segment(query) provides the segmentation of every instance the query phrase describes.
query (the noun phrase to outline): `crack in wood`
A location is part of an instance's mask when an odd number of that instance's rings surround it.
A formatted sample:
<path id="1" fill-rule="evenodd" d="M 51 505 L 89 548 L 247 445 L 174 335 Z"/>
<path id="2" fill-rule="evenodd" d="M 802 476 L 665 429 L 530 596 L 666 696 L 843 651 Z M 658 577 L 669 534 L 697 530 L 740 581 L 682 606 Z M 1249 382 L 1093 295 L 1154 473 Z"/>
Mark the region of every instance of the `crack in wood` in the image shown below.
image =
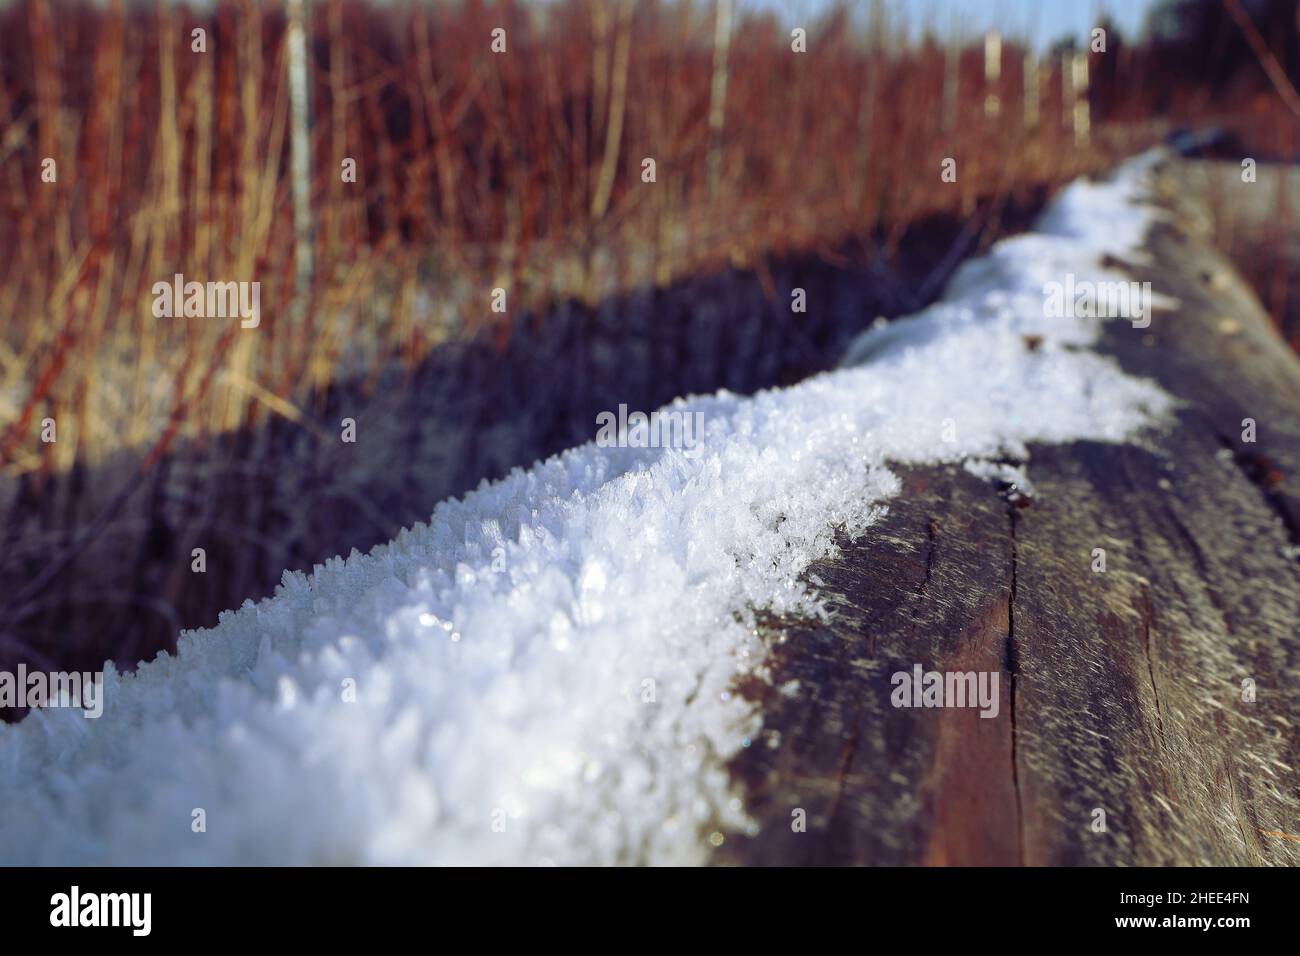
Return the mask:
<path id="1" fill-rule="evenodd" d="M 1018 556 L 1016 529 L 1018 517 L 1016 507 L 1012 502 L 1007 509 L 1010 541 L 1010 593 L 1007 605 L 1008 626 L 1005 649 L 1005 664 L 1009 677 L 1009 714 L 1011 749 L 1011 764 L 1012 784 L 1015 796 L 1017 843 L 1017 857 L 1022 866 L 1025 861 L 1024 816 L 1019 767 L 1017 708 L 1018 699 L 1019 667 L 1018 651 L 1016 643 L 1016 623 L 1015 610 L 1018 591 Z"/>

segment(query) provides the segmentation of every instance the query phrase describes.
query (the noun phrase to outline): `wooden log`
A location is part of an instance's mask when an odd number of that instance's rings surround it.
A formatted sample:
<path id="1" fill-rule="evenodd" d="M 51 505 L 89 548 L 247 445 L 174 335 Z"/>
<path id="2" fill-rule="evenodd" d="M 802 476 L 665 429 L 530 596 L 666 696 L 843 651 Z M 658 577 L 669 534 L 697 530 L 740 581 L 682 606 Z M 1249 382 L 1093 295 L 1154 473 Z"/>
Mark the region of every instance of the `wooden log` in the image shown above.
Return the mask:
<path id="1" fill-rule="evenodd" d="M 1207 240 L 1206 216 L 1189 192 L 1187 164 L 1172 161 L 1160 172 L 1158 196 L 1172 216 L 1149 237 L 1150 262 L 1129 264 L 1131 275 L 1181 303 L 1143 329 L 1111 321 L 1098 348 L 1131 373 L 1152 378 L 1183 402 L 1173 425 L 1138 445 L 1077 444 L 1030 447 L 1033 497 L 1016 496 L 955 466 L 912 470 L 886 519 L 806 574 L 833 607 L 830 623 L 776 618 L 764 623 L 778 642 L 771 681 L 747 690 L 763 711 L 765 732 L 731 764 L 758 830 L 726 837 L 718 862 L 748 864 L 1267 865 L 1300 863 L 1300 417 L 1300 362 L 1276 335 L 1253 294 Z M 892 674 L 918 665 L 930 671 L 995 671 L 1001 676 L 999 715 L 986 720 L 973 708 L 914 709 L 891 706 Z M 1255 421 L 1256 442 L 1242 441 L 1246 419 Z M 1105 571 L 1097 571 L 1096 548 L 1105 551 Z"/>

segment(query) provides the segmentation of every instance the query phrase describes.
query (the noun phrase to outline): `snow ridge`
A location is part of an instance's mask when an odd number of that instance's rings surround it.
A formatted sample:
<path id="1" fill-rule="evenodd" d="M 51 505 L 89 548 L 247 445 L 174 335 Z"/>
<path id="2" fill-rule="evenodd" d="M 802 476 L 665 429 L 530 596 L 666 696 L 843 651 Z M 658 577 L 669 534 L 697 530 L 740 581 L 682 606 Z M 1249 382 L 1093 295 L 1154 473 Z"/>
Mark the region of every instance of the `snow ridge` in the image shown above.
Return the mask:
<path id="1" fill-rule="evenodd" d="M 308 576 L 286 573 L 274 597 L 222 615 L 216 628 L 183 633 L 177 656 L 163 655 L 129 675 L 106 671 L 104 715 L 87 721 L 75 710 L 46 709 L 0 731 L 0 862 L 71 864 L 690 864 L 708 861 L 712 832 L 752 828 L 725 766 L 745 746 L 767 746 L 759 714 L 734 692 L 738 677 L 766 675 L 753 610 L 821 614 L 817 597 L 797 580 L 809 563 L 831 553 L 835 531 L 864 532 L 900 486 L 889 464 L 1025 460 L 1028 442 L 1124 441 L 1161 420 L 1173 400 L 1090 350 L 1099 323 L 1044 317 L 1043 283 L 1068 270 L 1093 281 L 1127 279 L 1101 265 L 1104 255 L 1133 258 L 1154 215 L 1141 201 L 1152 155 L 1128 163 L 1111 182 L 1069 185 L 1032 234 L 1006 240 L 957 272 L 942 301 L 915 317 L 865 334 L 850 349 L 843 369 L 748 398 L 725 393 L 674 402 L 669 409 L 704 414 L 703 449 L 580 447 L 437 506 L 431 518 L 368 554 L 331 559 Z M 191 828 L 201 807 L 207 831 Z"/>

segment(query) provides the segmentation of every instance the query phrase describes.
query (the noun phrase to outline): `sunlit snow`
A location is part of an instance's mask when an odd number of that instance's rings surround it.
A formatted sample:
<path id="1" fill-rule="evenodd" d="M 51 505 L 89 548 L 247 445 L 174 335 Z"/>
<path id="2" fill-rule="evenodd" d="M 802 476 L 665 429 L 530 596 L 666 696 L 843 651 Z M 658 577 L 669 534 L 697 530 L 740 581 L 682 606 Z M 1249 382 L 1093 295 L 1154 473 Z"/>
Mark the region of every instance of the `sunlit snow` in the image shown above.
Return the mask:
<path id="1" fill-rule="evenodd" d="M 763 672 L 765 647 L 752 628 L 754 608 L 818 614 L 816 598 L 798 579 L 811 562 L 830 553 L 835 532 L 864 533 L 901 487 L 890 463 L 972 463 L 977 474 L 1001 473 L 985 463 L 1025 459 L 1029 442 L 1126 441 L 1169 411 L 1170 398 L 1087 348 L 1099 330 L 1087 320 L 1044 317 L 1042 284 L 1068 270 L 1092 282 L 1129 278 L 1102 268 L 1103 255 L 1131 260 L 1154 213 L 1140 202 L 1149 157 L 1129 163 L 1112 182 L 1072 184 L 1045 214 L 1039 232 L 1006 240 L 959 271 L 942 301 L 918 316 L 867 333 L 849 350 L 845 368 L 750 398 L 722 393 L 673 405 L 704 414 L 703 451 L 583 446 L 436 507 L 430 520 L 369 554 L 331 560 L 309 576 L 289 573 L 273 598 L 225 614 L 216 628 L 183 634 L 177 657 L 162 656 L 129 676 L 108 673 L 104 716 L 89 721 L 73 710 L 44 710 L 0 731 L 0 859 L 7 863 L 699 863 L 709 859 L 712 833 L 750 826 L 726 763 L 746 745 L 761 746 L 762 717 L 734 690 L 739 676 Z M 202 808 L 207 831 L 191 827 Z"/>

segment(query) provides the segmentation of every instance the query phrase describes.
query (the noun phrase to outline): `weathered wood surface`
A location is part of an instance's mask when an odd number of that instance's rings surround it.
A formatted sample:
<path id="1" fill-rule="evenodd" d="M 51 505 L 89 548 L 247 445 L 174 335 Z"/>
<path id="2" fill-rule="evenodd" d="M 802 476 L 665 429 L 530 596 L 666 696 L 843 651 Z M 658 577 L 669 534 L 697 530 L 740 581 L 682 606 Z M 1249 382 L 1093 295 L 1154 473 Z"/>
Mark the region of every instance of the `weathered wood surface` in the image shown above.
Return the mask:
<path id="1" fill-rule="evenodd" d="M 835 611 L 830 623 L 775 620 L 774 686 L 756 689 L 766 733 L 732 765 L 759 829 L 756 835 L 728 834 L 718 861 L 749 864 L 1300 864 L 1300 363 L 1275 334 L 1255 298 L 1207 241 L 1205 217 L 1187 191 L 1188 167 L 1173 162 L 1161 173 L 1161 202 L 1176 214 L 1151 236 L 1151 263 L 1129 265 L 1132 275 L 1182 303 L 1143 330 L 1112 321 L 1099 348 L 1132 374 L 1150 377 L 1184 402 L 1174 424 L 1139 446 L 1089 443 L 1031 448 L 1032 502 L 1016 501 L 957 467 L 911 471 L 886 520 L 808 572 Z M 896 709 L 890 705 L 890 675 L 918 663 L 927 670 L 1000 671 L 1002 700 L 996 719 L 981 719 L 974 708 Z M 1257 422 L 1257 442 L 1241 441 L 1246 418 Z M 1106 572 L 1093 571 L 1094 548 L 1105 548 Z M 806 833 L 791 826 L 798 809 L 806 812 Z M 1256 700 L 1242 699 L 1246 679 L 1255 681 Z M 1095 810 L 1105 810 L 1105 832 L 1094 830 Z M 793 695 L 777 689 L 797 679 Z"/>

